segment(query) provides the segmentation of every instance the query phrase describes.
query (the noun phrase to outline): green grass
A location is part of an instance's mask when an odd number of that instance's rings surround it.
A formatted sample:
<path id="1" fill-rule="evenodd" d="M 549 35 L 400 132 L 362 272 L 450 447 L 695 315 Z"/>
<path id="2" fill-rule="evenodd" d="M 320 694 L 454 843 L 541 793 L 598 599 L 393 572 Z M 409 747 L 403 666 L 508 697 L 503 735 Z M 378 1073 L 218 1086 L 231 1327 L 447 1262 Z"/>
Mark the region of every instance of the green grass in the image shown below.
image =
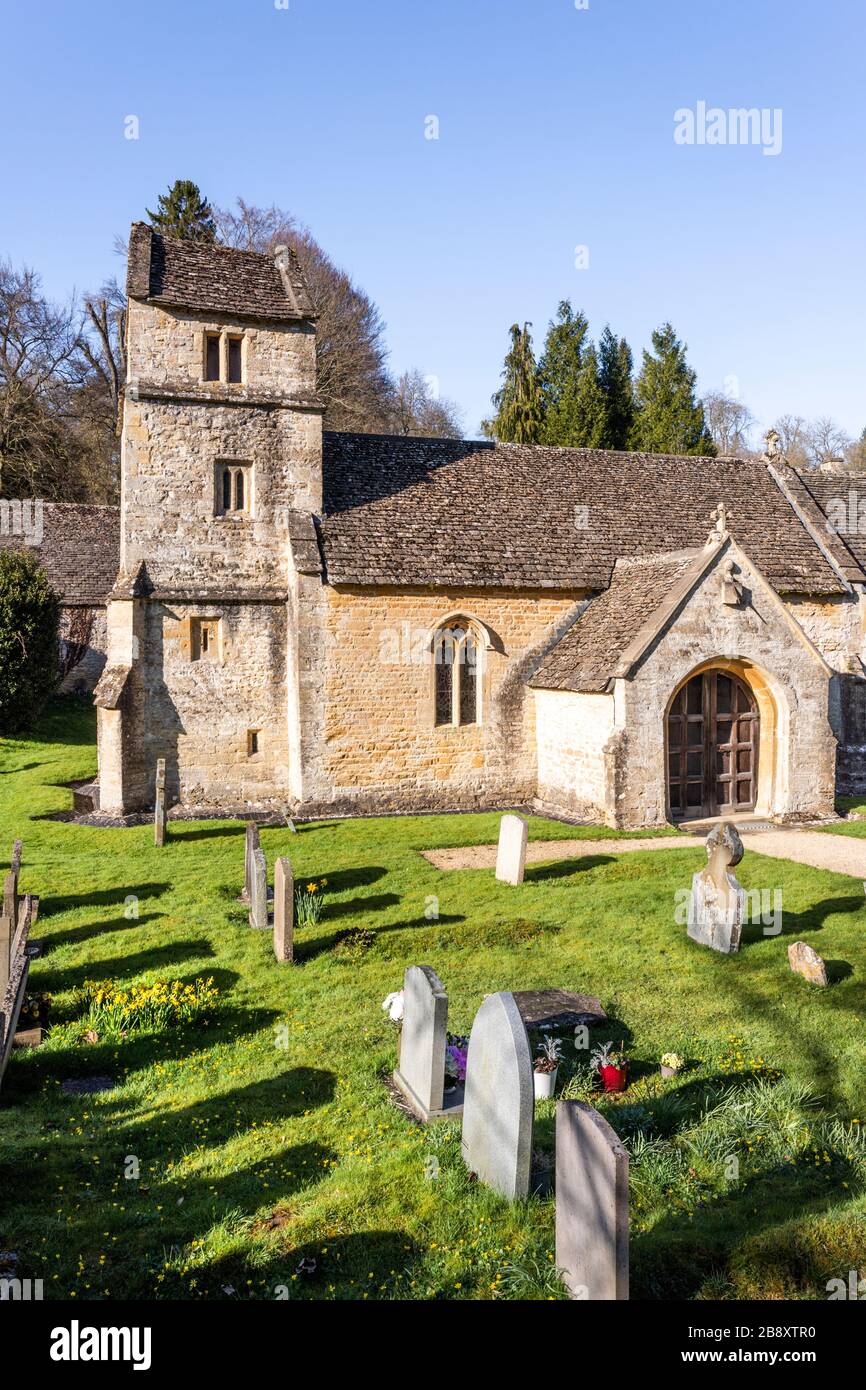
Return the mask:
<path id="1" fill-rule="evenodd" d="M 859 797 L 837 797 L 837 809 L 840 815 L 846 815 L 853 818 L 842 822 L 838 822 L 819 828 L 826 833 L 832 833 L 857 838 L 866 837 L 866 799 Z"/>
<path id="2" fill-rule="evenodd" d="M 243 826 L 224 821 L 174 823 L 165 849 L 154 849 L 151 827 L 100 831 L 47 818 L 71 803 L 67 783 L 95 772 L 92 711 L 79 701 L 56 701 L 32 738 L 0 741 L 0 857 L 7 858 L 15 834 L 25 839 L 22 887 L 42 895 L 39 925 L 48 953 L 32 967 L 31 988 L 51 993 L 57 1034 L 36 1051 L 14 1053 L 0 1095 L 0 1249 L 18 1252 L 21 1277 L 44 1278 L 46 1298 L 271 1298 L 284 1285 L 292 1298 L 544 1298 L 561 1296 L 554 1271 L 553 1202 L 545 1197 L 510 1206 L 468 1178 L 460 1160 L 458 1124 L 421 1129 L 391 1105 L 381 1079 L 395 1066 L 396 1032 L 379 1007 L 411 962 L 431 964 L 447 985 L 452 1030 L 467 1031 L 486 991 L 559 985 L 599 995 L 612 1020 L 593 1041 L 614 1037 L 630 1047 L 634 1080 L 626 1094 L 599 1103 L 632 1150 L 632 1296 L 653 1298 L 826 1297 L 825 1282 L 863 1263 L 866 1166 L 855 1120 L 866 1119 L 866 908 L 851 879 L 747 853 L 738 873 L 746 888 L 782 889 L 785 929 L 773 938 L 750 926 L 738 957 L 726 959 L 692 944 L 674 918 L 674 897 L 704 860 L 702 852 L 679 847 L 530 866 L 519 890 L 496 883 L 490 871 L 437 872 L 419 850 L 495 841 L 499 815 L 460 815 L 343 821 L 261 832 L 266 855 L 290 854 L 298 882 L 327 877 L 329 896 L 322 921 L 298 933 L 296 966 L 277 966 L 267 936 L 250 930 L 237 900 L 243 872 Z M 80 987 L 89 979 L 123 982 L 214 977 L 220 998 L 209 1020 L 87 1044 L 72 1040 Z M 789 973 L 785 947 L 801 937 L 829 961 L 833 987 L 822 992 Z M 116 1089 L 93 1097 L 62 1094 L 62 1079 L 96 1074 L 115 1076 Z M 610 838 L 612 832 L 536 820 L 531 838 Z M 572 1048 L 563 1078 L 571 1096 L 590 1095 L 586 1066 Z M 537 1106 L 536 1145 L 549 1160 L 553 1142 L 553 1104 Z M 675 1082 L 660 1081 L 657 1058 L 669 1049 L 684 1053 L 690 1065 Z M 294 1275 L 307 1254 L 319 1261 L 315 1278 Z"/>

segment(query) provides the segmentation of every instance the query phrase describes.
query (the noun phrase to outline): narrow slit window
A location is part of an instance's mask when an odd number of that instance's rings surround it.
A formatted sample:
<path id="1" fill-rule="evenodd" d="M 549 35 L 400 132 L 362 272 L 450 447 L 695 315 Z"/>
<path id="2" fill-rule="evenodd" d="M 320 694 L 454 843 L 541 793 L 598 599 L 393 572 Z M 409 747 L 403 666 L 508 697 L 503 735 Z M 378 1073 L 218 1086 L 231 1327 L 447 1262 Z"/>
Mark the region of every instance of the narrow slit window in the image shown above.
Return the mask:
<path id="1" fill-rule="evenodd" d="M 206 365 L 205 376 L 207 381 L 220 381 L 220 340 L 218 335 L 207 334 L 206 339 Z"/>
<path id="2" fill-rule="evenodd" d="M 224 468 L 222 474 L 222 508 L 225 512 L 232 510 L 232 482 L 231 473 L 228 468 Z"/>
<path id="3" fill-rule="evenodd" d="M 245 507 L 245 481 L 244 474 L 242 469 L 238 469 L 235 478 L 235 510 L 242 511 Z"/>
<path id="4" fill-rule="evenodd" d="M 228 343 L 228 383 L 239 384 L 242 380 L 242 340 L 238 338 L 229 338 Z"/>
<path id="5" fill-rule="evenodd" d="M 253 756 L 259 753 L 259 735 L 260 731 L 257 729 L 251 729 L 247 731 L 247 752 L 248 756 Z"/>

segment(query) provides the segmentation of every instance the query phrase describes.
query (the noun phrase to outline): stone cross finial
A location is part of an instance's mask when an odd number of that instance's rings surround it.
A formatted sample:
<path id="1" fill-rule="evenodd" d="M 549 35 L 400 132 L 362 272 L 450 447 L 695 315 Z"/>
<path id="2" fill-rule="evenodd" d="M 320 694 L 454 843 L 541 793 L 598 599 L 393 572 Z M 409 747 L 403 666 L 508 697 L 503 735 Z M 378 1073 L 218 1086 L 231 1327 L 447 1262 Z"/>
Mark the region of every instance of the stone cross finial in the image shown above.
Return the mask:
<path id="1" fill-rule="evenodd" d="M 777 430 L 771 428 L 766 434 L 764 438 L 766 447 L 764 457 L 768 459 L 782 458 L 781 439 Z"/>

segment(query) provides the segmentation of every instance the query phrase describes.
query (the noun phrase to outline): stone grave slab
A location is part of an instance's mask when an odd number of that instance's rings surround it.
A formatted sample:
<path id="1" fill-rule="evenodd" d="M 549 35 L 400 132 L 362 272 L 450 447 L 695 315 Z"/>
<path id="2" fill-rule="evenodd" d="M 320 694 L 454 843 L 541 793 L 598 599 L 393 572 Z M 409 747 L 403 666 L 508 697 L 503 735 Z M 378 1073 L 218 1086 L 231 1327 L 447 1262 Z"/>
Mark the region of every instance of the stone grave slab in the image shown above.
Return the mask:
<path id="1" fill-rule="evenodd" d="M 251 871 L 249 925 L 258 930 L 267 930 L 269 924 L 268 915 L 267 867 L 264 852 L 259 848 L 253 851 Z"/>
<path id="2" fill-rule="evenodd" d="M 445 1093 L 445 1052 L 447 1040 L 448 998 L 441 981 L 433 968 L 425 966 L 410 966 L 404 971 L 403 1012 L 399 1064 L 393 1075 L 393 1081 L 420 1120 L 425 1123 L 435 1119 L 456 1117 L 463 1113 L 463 1087 L 459 1086 L 452 1092 Z"/>
<path id="3" fill-rule="evenodd" d="M 555 1215 L 556 1265 L 572 1298 L 593 1300 L 626 1300 L 629 1296 L 629 1253 L 628 1152 L 613 1129 L 593 1107 L 581 1101 L 559 1101 L 556 1108 L 556 1210 Z"/>
<path id="4" fill-rule="evenodd" d="M 274 873 L 274 895 L 273 940 L 275 957 L 278 962 L 290 964 L 293 960 L 294 913 L 294 883 L 291 861 L 285 856 L 276 858 Z"/>
<path id="5" fill-rule="evenodd" d="M 501 819 L 495 876 L 497 880 L 516 886 L 523 882 L 524 878 L 528 825 L 524 817 L 514 814 L 506 814 Z"/>
<path id="6" fill-rule="evenodd" d="M 549 989 L 529 991 L 515 991 L 513 996 L 526 1029 L 553 1027 L 574 1027 L 582 1025 L 588 1026 L 607 1021 L 607 1015 L 597 998 L 564 989 Z"/>
<path id="7" fill-rule="evenodd" d="M 470 1034 L 463 1115 L 462 1154 L 467 1167 L 483 1182 L 511 1201 L 529 1195 L 534 1111 L 533 1066 L 527 1031 L 512 993 L 504 992 L 488 995 L 477 1012 Z"/>

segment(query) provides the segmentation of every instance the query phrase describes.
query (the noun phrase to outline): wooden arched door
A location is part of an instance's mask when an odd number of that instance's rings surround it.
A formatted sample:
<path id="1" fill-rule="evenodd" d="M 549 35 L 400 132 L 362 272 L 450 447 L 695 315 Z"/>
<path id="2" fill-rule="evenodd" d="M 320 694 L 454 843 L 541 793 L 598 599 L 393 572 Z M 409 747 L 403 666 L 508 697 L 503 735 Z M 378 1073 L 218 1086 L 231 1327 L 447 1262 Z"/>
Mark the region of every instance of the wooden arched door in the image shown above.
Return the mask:
<path id="1" fill-rule="evenodd" d="M 757 796 L 759 717 L 757 702 L 748 687 L 732 673 L 710 669 L 690 679 L 676 695 L 668 715 L 666 732 L 667 750 L 668 803 L 671 819 L 678 820 L 753 811 Z"/>

